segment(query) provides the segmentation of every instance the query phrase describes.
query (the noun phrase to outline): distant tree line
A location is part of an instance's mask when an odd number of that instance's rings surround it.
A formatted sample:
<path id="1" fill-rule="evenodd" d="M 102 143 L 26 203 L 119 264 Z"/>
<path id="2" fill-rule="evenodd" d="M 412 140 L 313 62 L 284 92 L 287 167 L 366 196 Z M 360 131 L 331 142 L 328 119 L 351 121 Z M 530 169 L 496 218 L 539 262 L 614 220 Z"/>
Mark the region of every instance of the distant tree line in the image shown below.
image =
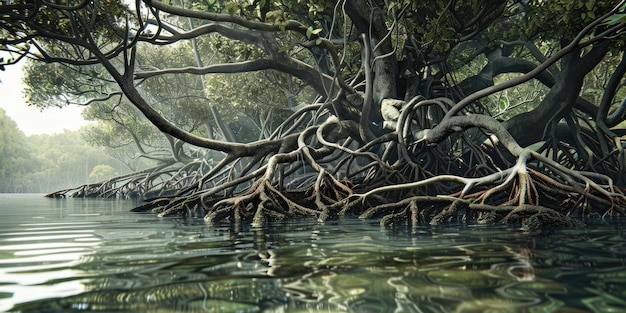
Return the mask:
<path id="1" fill-rule="evenodd" d="M 27 136 L 19 130 L 15 122 L 0 108 L 0 193 L 44 193 L 72 186 L 99 181 L 130 171 L 125 165 L 111 156 L 106 154 L 103 149 L 91 146 L 81 138 L 80 131 L 66 131 L 62 133 L 51 135 L 35 135 Z"/>

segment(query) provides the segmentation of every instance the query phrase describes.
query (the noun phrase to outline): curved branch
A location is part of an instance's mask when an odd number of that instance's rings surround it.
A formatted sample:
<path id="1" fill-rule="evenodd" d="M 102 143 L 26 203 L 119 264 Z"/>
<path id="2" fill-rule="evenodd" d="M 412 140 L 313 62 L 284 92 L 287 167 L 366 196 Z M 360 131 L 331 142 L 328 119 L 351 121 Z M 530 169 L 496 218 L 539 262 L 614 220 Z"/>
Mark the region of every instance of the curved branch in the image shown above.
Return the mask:
<path id="1" fill-rule="evenodd" d="M 524 59 L 507 57 L 499 57 L 489 60 L 488 64 L 477 74 L 466 79 L 460 82 L 458 85 L 465 93 L 473 93 L 486 87 L 493 86 L 493 78 L 501 74 L 508 73 L 519 73 L 526 74 L 532 71 L 539 66 L 535 63 Z M 539 72 L 534 78 L 550 89 L 555 83 L 555 79 L 551 72 L 547 70 Z"/>
<path id="2" fill-rule="evenodd" d="M 217 64 L 201 67 L 192 67 L 192 66 L 180 68 L 171 68 L 159 70 L 145 71 L 135 73 L 135 79 L 143 79 L 168 74 L 182 74 L 184 73 L 189 74 L 202 75 L 216 73 L 238 73 L 251 72 L 263 70 L 272 69 L 276 66 L 274 60 L 264 59 L 255 60 L 233 63 Z"/>
<path id="3" fill-rule="evenodd" d="M 429 144 L 434 144 L 442 140 L 455 131 L 461 131 L 468 128 L 477 127 L 486 129 L 493 133 L 504 146 L 512 155 L 517 156 L 521 155 L 524 150 L 502 124 L 496 119 L 486 115 L 478 114 L 469 114 L 471 115 L 459 116 L 452 116 L 445 119 L 438 125 L 429 131 L 425 131 L 423 140 L 424 140 Z"/>
<path id="4" fill-rule="evenodd" d="M 311 66 L 299 60 L 289 58 L 280 60 L 272 59 L 262 59 L 226 64 L 218 64 L 201 67 L 189 67 L 140 72 L 135 74 L 135 78 L 140 79 L 166 74 L 173 74 L 186 73 L 200 75 L 215 73 L 238 73 L 265 70 L 275 70 L 292 75 L 309 84 L 320 94 L 324 94 L 334 82 L 333 78 L 326 75 L 321 74 Z"/>
<path id="5" fill-rule="evenodd" d="M 69 5 L 59 4 L 55 2 L 47 1 L 41 1 L 42 4 L 48 7 L 53 8 L 59 10 L 65 10 L 74 11 L 79 10 L 87 6 L 91 1 L 89 0 L 84 0 L 74 5 Z"/>
<path id="6" fill-rule="evenodd" d="M 596 121 L 605 121 L 609 112 L 611 105 L 616 94 L 621 80 L 626 73 L 626 54 L 623 54 L 621 59 L 614 72 L 611 76 L 605 88 L 605 91 L 601 100 L 600 106 L 599 106 L 596 117 Z"/>
<path id="7" fill-rule="evenodd" d="M 147 5 L 164 12 L 183 17 L 195 18 L 219 22 L 228 22 L 240 25 L 250 29 L 275 32 L 283 30 L 292 30 L 305 35 L 308 28 L 299 22 L 291 20 L 287 22 L 283 29 L 278 25 L 261 22 L 252 21 L 239 16 L 229 14 L 215 13 L 186 9 L 166 4 L 161 1 L 153 0 L 142 0 Z"/>
<path id="8" fill-rule="evenodd" d="M 171 34 L 172 35 L 163 35 L 157 36 L 148 41 L 153 41 L 158 44 L 169 44 L 181 40 L 197 38 L 197 37 L 213 33 L 218 33 L 226 38 L 237 40 L 256 45 L 262 48 L 262 40 L 257 33 L 244 30 L 235 29 L 227 26 L 213 23 L 200 26 L 187 31 L 181 31 L 177 30 L 172 26 L 160 20 L 149 19 L 145 22 L 152 25 L 159 26 Z"/>
<path id="9" fill-rule="evenodd" d="M 620 104 L 620 106 L 614 111 L 611 114 L 608 118 L 606 122 L 609 127 L 613 127 L 615 126 L 625 119 L 626 119 L 626 97 L 625 97 Z"/>
<path id="10" fill-rule="evenodd" d="M 91 45 L 90 50 L 115 80 L 129 100 L 138 108 L 147 119 L 161 131 L 183 141 L 193 145 L 227 153 L 232 153 L 238 156 L 245 156 L 261 154 L 267 154 L 278 149 L 284 141 L 279 139 L 272 141 L 259 141 L 251 144 L 231 143 L 214 140 L 200 137 L 181 129 L 165 118 L 150 105 L 146 101 L 135 87 L 132 77 L 133 71 L 120 74 L 111 61 L 96 48 Z M 134 60 L 136 47 L 132 47 L 130 57 Z"/>
<path id="11" fill-rule="evenodd" d="M 626 28 L 626 24 L 619 24 L 614 26 L 586 41 L 581 43 L 581 39 L 607 18 L 619 10 L 622 2 L 615 7 L 609 12 L 594 21 L 581 30 L 574 40 L 538 66 L 524 75 L 512 79 L 497 85 L 486 88 L 476 92 L 466 97 L 460 101 L 447 113 L 446 117 L 457 115 L 460 111 L 473 102 L 484 97 L 492 94 L 518 85 L 528 81 L 534 78 L 566 55 L 576 50 L 593 44 L 603 39 L 610 34 L 618 32 Z"/>

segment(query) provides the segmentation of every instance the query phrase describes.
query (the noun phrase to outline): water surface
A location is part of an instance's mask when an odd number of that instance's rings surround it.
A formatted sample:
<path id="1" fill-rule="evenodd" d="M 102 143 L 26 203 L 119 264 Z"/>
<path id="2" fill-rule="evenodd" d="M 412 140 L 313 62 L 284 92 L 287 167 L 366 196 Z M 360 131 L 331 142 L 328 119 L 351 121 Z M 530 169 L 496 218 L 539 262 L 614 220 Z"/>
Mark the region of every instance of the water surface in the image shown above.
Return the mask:
<path id="1" fill-rule="evenodd" d="M 136 204 L 131 201 L 80 199 L 47 199 L 39 195 L 0 195 L 0 311 L 23 312 L 413 312 L 626 312 L 626 247 L 623 220 L 589 222 L 587 228 L 555 231 L 549 234 L 528 234 L 517 228 L 496 226 L 401 227 L 381 228 L 375 220 L 348 219 L 320 224 L 313 221 L 290 222 L 259 229 L 245 228 L 235 232 L 228 224 L 207 225 L 201 219 L 165 218 L 128 212 Z"/>

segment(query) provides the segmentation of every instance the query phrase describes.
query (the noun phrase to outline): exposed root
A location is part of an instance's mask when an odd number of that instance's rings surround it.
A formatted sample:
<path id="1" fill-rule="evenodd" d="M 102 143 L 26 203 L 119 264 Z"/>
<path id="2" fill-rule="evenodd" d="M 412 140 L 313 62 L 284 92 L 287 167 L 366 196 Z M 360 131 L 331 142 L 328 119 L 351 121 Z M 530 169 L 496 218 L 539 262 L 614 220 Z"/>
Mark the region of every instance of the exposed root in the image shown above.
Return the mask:
<path id="1" fill-rule="evenodd" d="M 224 219 L 229 219 L 236 223 L 241 223 L 251 219 L 252 226 L 259 227 L 264 225 L 269 221 L 276 221 L 299 217 L 305 217 L 318 218 L 321 214 L 320 210 L 311 209 L 298 203 L 294 199 L 289 197 L 275 188 L 267 180 L 254 184 L 245 194 L 221 200 L 216 202 L 209 207 L 205 201 L 203 207 L 208 207 L 205 217 L 205 221 L 212 223 Z"/>
<path id="2" fill-rule="evenodd" d="M 187 164 L 178 163 L 164 164 L 155 167 L 140 171 L 115 177 L 101 182 L 87 184 L 77 187 L 53 192 L 46 195 L 46 197 L 55 198 L 63 198 L 67 197 L 80 198 L 96 198 L 147 199 L 174 195 L 179 190 L 183 190 L 188 186 L 197 182 L 210 165 L 204 162 L 194 162 Z"/>
<path id="3" fill-rule="evenodd" d="M 331 116 L 318 126 L 311 126 L 285 139 L 282 146 L 271 154 L 245 159 L 231 153 L 210 170 L 186 165 L 169 172 L 170 179 L 162 179 L 164 171 L 143 172 L 144 181 L 130 182 L 138 176 L 128 176 L 118 187 L 84 186 L 79 195 L 103 195 L 98 188 L 119 194 L 121 190 L 139 190 L 139 184 L 144 195 L 158 190 L 161 195 L 170 190 L 169 196 L 149 201 L 134 211 L 151 211 L 161 216 L 175 215 L 202 216 L 208 224 L 226 220 L 238 225 L 246 223 L 259 228 L 271 222 L 297 218 L 311 218 L 320 221 L 351 215 L 361 218 L 379 218 L 382 226 L 406 223 L 413 225 L 440 225 L 454 222 L 487 224 L 494 223 L 514 224 L 533 230 L 549 227 L 569 227 L 579 225 L 572 218 L 580 216 L 626 214 L 626 197 L 607 175 L 568 167 L 537 152 L 520 147 L 493 119 L 483 116 L 455 116 L 449 119 L 460 127 L 478 126 L 492 131 L 498 137 L 487 146 L 472 143 L 470 136 L 456 136 L 438 145 L 424 146 L 422 142 L 436 138 L 426 130 L 433 121 L 417 122 L 418 111 L 434 107 L 444 112 L 453 103 L 443 100 L 421 101 L 417 99 L 407 105 L 411 112 L 400 115 L 395 133 L 385 134 L 365 144 L 357 144 L 351 135 L 359 127 Z M 63 196 L 70 191 L 61 191 L 50 196 Z M 465 154 L 452 154 L 458 146 Z"/>
<path id="4" fill-rule="evenodd" d="M 264 167 L 253 173 L 263 173 L 259 179 L 243 191 L 233 195 L 215 191 L 227 189 L 200 190 L 190 195 L 156 200 L 141 206 L 137 210 L 151 210 L 161 216 L 176 214 L 195 215 L 204 215 L 206 222 L 212 223 L 222 220 L 229 220 L 237 224 L 249 222 L 257 228 L 270 222 L 296 218 L 311 218 L 321 221 L 347 215 L 356 215 L 360 218 L 380 218 L 381 225 L 385 226 L 401 223 L 440 225 L 454 221 L 469 223 L 495 223 L 518 224 L 530 230 L 551 226 L 559 227 L 579 225 L 571 217 L 593 213 L 600 215 L 612 213 L 623 214 L 626 207 L 626 199 L 609 178 L 601 175 L 568 169 L 533 152 L 525 150 L 510 168 L 484 176 L 470 177 L 451 175 L 441 175 L 413 181 L 411 175 L 422 175 L 420 171 L 408 170 L 406 164 L 397 164 L 391 167 L 374 165 L 370 170 L 388 175 L 377 175 L 363 174 L 358 180 L 350 179 L 339 180 L 318 163 L 313 163 L 318 169 L 317 175 L 311 178 L 309 187 L 302 189 L 289 189 L 272 180 L 281 162 L 293 160 L 293 155 L 278 155 Z M 434 190 L 441 190 L 440 186 L 453 191 L 449 195 L 429 194 Z M 382 186 L 359 193 L 359 187 L 377 185 L 379 181 L 383 181 Z M 310 153 L 311 162 L 316 162 Z"/>

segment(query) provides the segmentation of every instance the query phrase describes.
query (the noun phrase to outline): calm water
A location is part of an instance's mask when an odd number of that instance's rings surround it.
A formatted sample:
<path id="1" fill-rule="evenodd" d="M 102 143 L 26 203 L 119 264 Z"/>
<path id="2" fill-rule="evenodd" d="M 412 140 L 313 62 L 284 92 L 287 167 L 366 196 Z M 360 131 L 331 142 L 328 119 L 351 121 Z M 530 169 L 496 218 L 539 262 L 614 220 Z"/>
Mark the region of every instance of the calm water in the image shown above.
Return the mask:
<path id="1" fill-rule="evenodd" d="M 226 225 L 207 225 L 200 219 L 167 218 L 160 219 L 153 215 L 127 212 L 135 203 L 128 201 L 71 199 L 62 200 L 46 199 L 38 195 L 0 195 L 0 311 L 19 312 L 76 312 L 80 311 L 121 312 L 591 312 L 626 312 L 626 238 L 623 221 L 597 222 L 585 229 L 559 231 L 548 235 L 528 234 L 516 229 L 502 227 L 382 228 L 374 221 L 346 220 L 321 224 L 310 222 L 287 223 L 260 230 L 250 229 L 234 232 Z"/>

